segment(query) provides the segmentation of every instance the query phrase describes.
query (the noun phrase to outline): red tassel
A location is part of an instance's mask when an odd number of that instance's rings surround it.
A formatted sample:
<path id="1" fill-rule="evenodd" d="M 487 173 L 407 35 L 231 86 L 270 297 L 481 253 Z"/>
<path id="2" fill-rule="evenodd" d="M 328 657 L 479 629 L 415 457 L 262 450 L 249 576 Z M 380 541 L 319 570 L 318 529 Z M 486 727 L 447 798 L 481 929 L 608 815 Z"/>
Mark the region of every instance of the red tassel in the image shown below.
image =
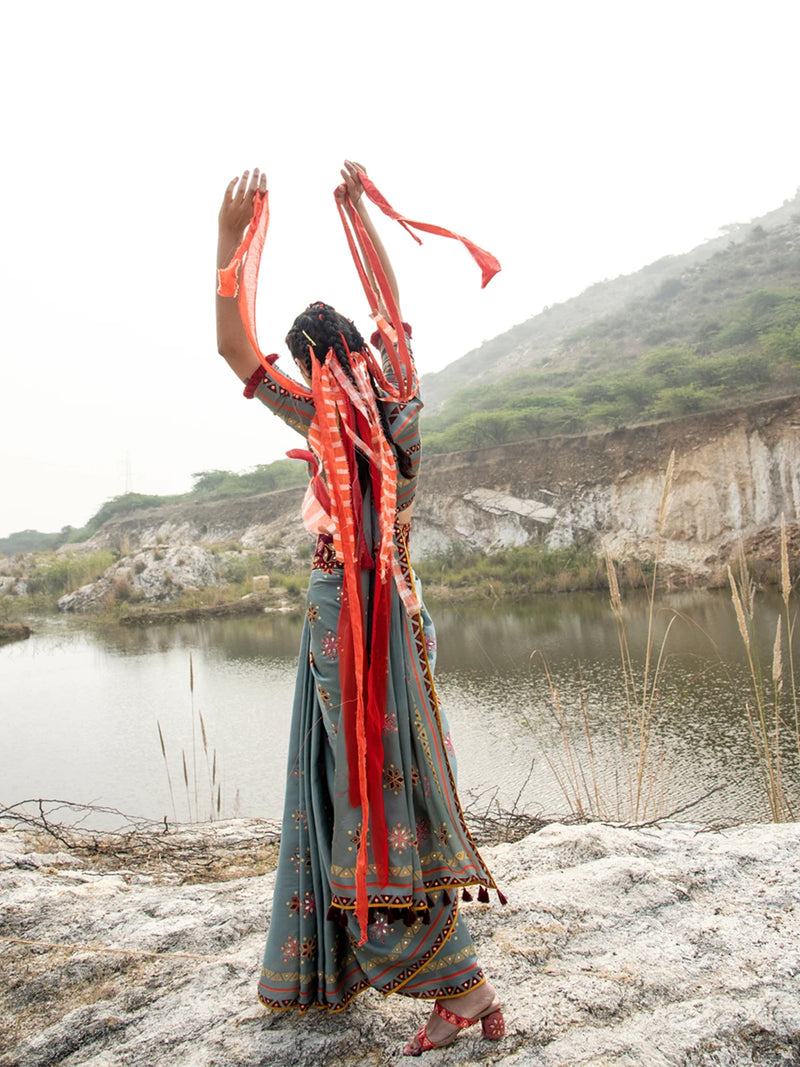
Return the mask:
<path id="1" fill-rule="evenodd" d="M 462 901 L 467 902 L 472 902 L 473 898 L 471 893 L 465 887 L 462 891 Z"/>
<path id="2" fill-rule="evenodd" d="M 329 908 L 326 915 L 326 920 L 338 923 L 340 914 L 340 910 L 332 904 Z"/>
<path id="3" fill-rule="evenodd" d="M 431 920 L 430 911 L 427 907 L 420 913 L 421 920 L 423 925 L 430 925 Z"/>
<path id="4" fill-rule="evenodd" d="M 442 896 L 442 902 L 445 906 L 449 906 L 451 902 L 450 896 L 447 890 L 444 890 Z"/>
<path id="5" fill-rule="evenodd" d="M 507 905 L 507 899 L 505 895 L 497 888 L 496 892 L 501 905 Z"/>
<path id="6" fill-rule="evenodd" d="M 478 901 L 482 903 L 489 903 L 490 898 L 489 897 L 488 891 L 485 886 L 480 886 L 478 892 Z"/>
<path id="7" fill-rule="evenodd" d="M 403 924 L 407 927 L 413 926 L 417 920 L 417 916 L 411 908 L 405 908 L 403 916 Z"/>

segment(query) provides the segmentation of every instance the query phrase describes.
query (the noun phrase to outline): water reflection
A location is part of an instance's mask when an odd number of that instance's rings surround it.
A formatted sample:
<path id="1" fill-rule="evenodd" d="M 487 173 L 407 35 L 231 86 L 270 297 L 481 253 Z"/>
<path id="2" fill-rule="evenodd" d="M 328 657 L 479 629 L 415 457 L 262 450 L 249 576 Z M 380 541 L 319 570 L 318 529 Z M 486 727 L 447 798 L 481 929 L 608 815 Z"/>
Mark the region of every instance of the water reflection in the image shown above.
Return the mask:
<path id="1" fill-rule="evenodd" d="M 0 799 L 5 805 L 38 795 L 107 805 L 154 818 L 173 815 L 156 724 L 163 732 L 180 819 L 194 806 L 193 780 L 187 798 L 181 763 L 185 756 L 191 780 L 198 766 L 198 813 L 206 818 L 211 806 L 206 758 L 196 727 L 192 744 L 192 712 L 202 713 L 208 739 L 208 762 L 216 755 L 222 781 L 223 815 L 280 816 L 288 731 L 301 617 L 263 616 L 159 627 L 90 629 L 65 618 L 40 620 L 32 640 L 0 649 L 0 707 L 5 743 L 0 754 Z M 570 723 L 569 744 L 586 772 L 591 767 L 582 720 L 589 717 L 596 770 L 608 795 L 626 795 L 627 781 L 619 760 L 619 735 L 627 713 L 617 631 L 604 595 L 538 597 L 529 605 L 488 604 L 470 608 L 431 604 L 438 633 L 437 689 L 457 745 L 461 792 L 479 808 L 495 801 L 507 807 L 517 800 L 531 810 L 553 813 L 568 810 L 560 782 L 566 772 L 564 737 L 555 714 L 553 688 Z M 654 625 L 654 646 L 658 648 L 673 617 L 657 704 L 670 808 L 678 809 L 722 783 L 727 787 L 687 813 L 692 819 L 761 818 L 764 812 L 743 701 L 749 682 L 734 614 L 727 594 L 680 592 L 661 598 Z M 648 629 L 648 604 L 643 596 L 629 601 L 625 610 L 628 639 L 640 676 Z M 758 609 L 760 655 L 769 662 L 780 600 L 763 594 Z M 798 780 L 797 751 L 787 747 L 785 769 Z M 189 690 L 189 655 L 194 666 L 194 695 Z"/>

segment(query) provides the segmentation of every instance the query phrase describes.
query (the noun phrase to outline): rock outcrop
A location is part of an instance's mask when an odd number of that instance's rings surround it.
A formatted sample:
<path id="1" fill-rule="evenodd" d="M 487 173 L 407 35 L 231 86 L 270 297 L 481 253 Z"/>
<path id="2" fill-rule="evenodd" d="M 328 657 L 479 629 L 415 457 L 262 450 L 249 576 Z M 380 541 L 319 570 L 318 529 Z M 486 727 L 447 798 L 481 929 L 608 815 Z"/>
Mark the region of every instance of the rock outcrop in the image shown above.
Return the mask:
<path id="1" fill-rule="evenodd" d="M 508 1035 L 495 1046 L 470 1029 L 448 1050 L 427 1054 L 430 1065 L 480 1063 L 550 1067 L 716 1067 L 752 1064 L 789 1067 L 800 1055 L 800 825 L 754 826 L 714 831 L 677 823 L 637 830 L 595 824 L 579 826 L 551 825 L 521 841 L 483 850 L 509 905 L 464 905 L 481 960 L 505 1003 Z M 254 850 L 270 832 L 261 824 L 229 824 L 197 835 L 215 863 L 215 879 L 183 882 L 173 865 L 106 866 L 14 831 L 0 832 L 3 982 L 0 988 L 0 1063 L 1 1067 L 209 1065 L 400 1064 L 402 1044 L 424 1016 L 419 1004 L 399 996 L 385 999 L 366 991 L 342 1014 L 270 1014 L 255 1002 L 255 981 L 268 922 L 274 875 L 240 868 L 241 843 Z M 225 849 L 232 850 L 228 878 L 224 871 Z"/>
<path id="2" fill-rule="evenodd" d="M 652 560 L 656 554 L 673 574 L 711 585 L 724 583 L 726 566 L 741 543 L 752 561 L 776 559 L 775 533 L 784 515 L 792 538 L 800 549 L 800 395 L 732 410 L 595 435 L 551 439 L 427 457 L 414 517 L 413 554 L 418 559 L 455 548 L 492 551 L 540 541 L 553 549 L 577 544 L 600 554 L 607 547 L 617 560 Z M 296 487 L 243 499 L 189 502 L 140 512 L 106 523 L 84 547 L 115 550 L 122 557 L 98 583 L 62 599 L 62 610 L 88 610 L 119 586 L 128 586 L 137 600 L 167 600 L 188 588 L 217 584 L 223 571 L 224 553 L 260 552 L 266 568 L 282 569 L 309 558 L 312 544 L 299 519 L 303 489 Z M 25 588 L 17 566 L 8 561 L 0 567 L 0 590 L 14 596 Z M 658 537 L 666 467 L 675 452 L 671 490 Z"/>
<path id="3" fill-rule="evenodd" d="M 744 408 L 590 436 L 547 440 L 433 457 L 426 463 L 425 486 L 415 513 L 414 539 L 417 556 L 459 541 L 477 548 L 509 547 L 539 539 L 554 548 L 579 543 L 599 551 L 606 545 L 616 559 L 652 560 L 657 551 L 667 566 L 713 585 L 722 580 L 726 564 L 741 541 L 758 546 L 765 532 L 779 527 L 782 514 L 790 526 L 800 521 L 800 396 Z M 673 450 L 676 460 L 659 545 L 657 541 L 666 470 Z"/>
<path id="4" fill-rule="evenodd" d="M 171 599 L 186 591 L 213 587 L 222 583 L 224 558 L 197 544 L 181 543 L 177 545 L 146 547 L 126 556 L 108 568 L 101 578 L 61 597 L 58 602 L 59 610 L 66 612 L 90 612 L 115 599 L 152 602 Z"/>

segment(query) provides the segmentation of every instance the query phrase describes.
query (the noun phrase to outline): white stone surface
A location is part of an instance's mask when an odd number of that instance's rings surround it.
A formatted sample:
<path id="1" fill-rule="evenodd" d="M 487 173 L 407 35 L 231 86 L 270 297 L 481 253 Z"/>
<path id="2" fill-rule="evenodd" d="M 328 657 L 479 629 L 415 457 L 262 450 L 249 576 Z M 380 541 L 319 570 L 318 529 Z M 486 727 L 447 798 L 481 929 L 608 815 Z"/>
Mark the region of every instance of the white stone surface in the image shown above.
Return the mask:
<path id="1" fill-rule="evenodd" d="M 498 1064 L 552 1067 L 715 1067 L 751 1064 L 776 1067 L 800 1062 L 800 825 L 762 825 L 711 832 L 681 823 L 634 830 L 592 823 L 584 826 L 551 825 L 521 842 L 483 850 L 509 904 L 464 905 L 481 959 L 505 1003 L 508 1034 L 500 1044 L 483 1041 L 477 1028 L 461 1036 L 452 1048 L 427 1055 L 427 1064 Z M 3 1015 L 17 1031 L 0 1056 L 2 1067 L 157 1065 L 186 1066 L 400 1064 L 402 1044 L 424 1015 L 419 1004 L 398 996 L 384 999 L 368 991 L 341 1014 L 270 1014 L 255 1002 L 255 984 L 271 902 L 274 874 L 203 884 L 158 884 L 154 877 L 129 870 L 104 873 L 61 849 L 35 854 L 20 832 L 0 832 L 1 936 L 95 948 L 77 953 L 1 942 Z M 100 947 L 132 950 L 131 955 L 99 951 Z"/>

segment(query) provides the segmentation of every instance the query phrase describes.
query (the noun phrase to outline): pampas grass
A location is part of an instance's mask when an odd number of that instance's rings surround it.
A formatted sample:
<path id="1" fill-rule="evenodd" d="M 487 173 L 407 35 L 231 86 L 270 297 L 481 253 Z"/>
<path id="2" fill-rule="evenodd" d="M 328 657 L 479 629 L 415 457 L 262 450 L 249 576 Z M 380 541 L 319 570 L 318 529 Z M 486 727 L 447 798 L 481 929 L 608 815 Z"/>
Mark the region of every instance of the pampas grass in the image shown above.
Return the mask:
<path id="1" fill-rule="evenodd" d="M 222 810 L 221 784 L 218 778 L 218 757 L 216 748 L 211 747 L 202 710 L 195 709 L 194 692 L 195 692 L 193 658 L 190 653 L 189 662 L 189 676 L 192 742 L 191 749 L 191 759 L 187 760 L 186 748 L 181 748 L 181 768 L 186 796 L 187 822 L 201 822 L 207 817 L 201 811 L 198 782 L 197 727 L 199 722 L 200 734 L 208 784 L 208 822 L 220 818 Z M 167 778 L 174 820 L 178 822 L 173 785 L 161 723 L 157 721 L 160 748 Z"/>
<path id="2" fill-rule="evenodd" d="M 795 619 L 790 610 L 791 586 L 785 516 L 781 517 L 781 545 L 780 588 L 784 611 L 777 616 L 770 666 L 766 673 L 762 666 L 757 643 L 754 638 L 755 587 L 741 553 L 738 579 L 729 565 L 728 576 L 733 606 L 746 657 L 751 687 L 751 693 L 744 706 L 754 748 L 757 756 L 760 785 L 771 820 L 775 822 L 794 821 L 800 811 L 797 787 L 786 779 L 783 755 L 794 746 L 800 761 L 800 721 L 793 649 Z M 789 685 L 784 684 L 788 675 Z"/>
<path id="3" fill-rule="evenodd" d="M 556 684 L 542 655 L 538 654 L 543 665 L 561 741 L 561 758 L 548 760 L 572 813 L 577 816 L 610 819 L 631 823 L 639 823 L 665 814 L 668 808 L 670 767 L 664 747 L 658 735 L 660 686 L 665 665 L 669 635 L 677 616 L 673 615 L 660 642 L 655 641 L 656 595 L 661 542 L 673 477 L 675 458 L 673 451 L 667 465 L 658 518 L 656 547 L 648 589 L 647 633 L 643 668 L 636 667 L 631 651 L 617 569 L 609 551 L 605 553 L 610 609 L 617 630 L 621 674 L 615 766 L 611 776 L 598 762 L 586 694 L 581 692 L 577 724 L 565 713 Z"/>

